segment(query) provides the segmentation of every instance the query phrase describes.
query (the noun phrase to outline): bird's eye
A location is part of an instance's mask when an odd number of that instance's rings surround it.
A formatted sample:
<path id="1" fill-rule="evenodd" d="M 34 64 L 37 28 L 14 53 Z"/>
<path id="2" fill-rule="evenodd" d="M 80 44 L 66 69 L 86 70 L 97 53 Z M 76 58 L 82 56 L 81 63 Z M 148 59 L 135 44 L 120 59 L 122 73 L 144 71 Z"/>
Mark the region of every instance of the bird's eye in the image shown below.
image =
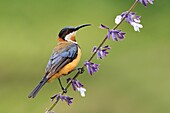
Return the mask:
<path id="1" fill-rule="evenodd" d="M 69 30 L 66 30 L 66 34 L 69 34 L 70 33 Z"/>

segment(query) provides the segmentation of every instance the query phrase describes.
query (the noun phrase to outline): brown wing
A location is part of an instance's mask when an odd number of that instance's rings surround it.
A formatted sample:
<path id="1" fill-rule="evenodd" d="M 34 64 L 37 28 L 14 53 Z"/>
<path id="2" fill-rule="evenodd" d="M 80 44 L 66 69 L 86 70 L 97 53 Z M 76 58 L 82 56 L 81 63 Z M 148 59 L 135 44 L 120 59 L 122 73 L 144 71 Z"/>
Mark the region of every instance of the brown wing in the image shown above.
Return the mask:
<path id="1" fill-rule="evenodd" d="M 77 57 L 78 52 L 78 48 L 76 44 L 72 43 L 59 43 L 54 50 L 50 58 L 46 68 L 46 72 L 45 75 L 38 85 L 37 85 L 29 95 L 28 97 L 30 98 L 34 98 L 36 96 L 39 91 L 50 78 L 56 73 L 62 69 L 65 65 L 69 63 Z"/>
<path id="2" fill-rule="evenodd" d="M 47 76 L 50 72 L 51 73 L 49 77 L 49 78 L 54 74 L 60 71 L 64 66 L 72 61 L 76 58 L 78 53 L 78 49 L 77 44 L 71 43 L 62 43 L 58 45 L 57 46 L 54 50 L 50 58 L 46 68 L 46 74 Z"/>

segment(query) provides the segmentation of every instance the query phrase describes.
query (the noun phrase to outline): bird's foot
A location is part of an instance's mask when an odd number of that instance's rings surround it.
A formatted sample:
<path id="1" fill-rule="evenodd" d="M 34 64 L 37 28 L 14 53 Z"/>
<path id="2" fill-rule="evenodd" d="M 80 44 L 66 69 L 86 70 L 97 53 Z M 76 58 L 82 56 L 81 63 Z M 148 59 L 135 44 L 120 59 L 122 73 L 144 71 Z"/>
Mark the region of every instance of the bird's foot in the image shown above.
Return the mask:
<path id="1" fill-rule="evenodd" d="M 63 93 L 67 93 L 67 89 L 63 87 L 62 88 Z"/>
<path id="2" fill-rule="evenodd" d="M 84 68 L 77 68 L 77 69 L 79 73 L 80 74 L 81 74 L 85 71 Z"/>

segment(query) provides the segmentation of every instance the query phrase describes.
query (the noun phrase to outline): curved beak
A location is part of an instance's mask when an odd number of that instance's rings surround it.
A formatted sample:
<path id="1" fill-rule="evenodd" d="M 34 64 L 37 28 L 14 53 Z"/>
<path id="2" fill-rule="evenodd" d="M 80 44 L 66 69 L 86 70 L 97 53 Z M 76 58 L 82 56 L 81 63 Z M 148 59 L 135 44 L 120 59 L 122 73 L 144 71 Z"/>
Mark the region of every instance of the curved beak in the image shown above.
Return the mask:
<path id="1" fill-rule="evenodd" d="M 91 24 L 82 24 L 84 25 L 77 26 L 75 29 L 75 31 L 79 30 L 79 29 L 87 26 L 91 26 Z"/>

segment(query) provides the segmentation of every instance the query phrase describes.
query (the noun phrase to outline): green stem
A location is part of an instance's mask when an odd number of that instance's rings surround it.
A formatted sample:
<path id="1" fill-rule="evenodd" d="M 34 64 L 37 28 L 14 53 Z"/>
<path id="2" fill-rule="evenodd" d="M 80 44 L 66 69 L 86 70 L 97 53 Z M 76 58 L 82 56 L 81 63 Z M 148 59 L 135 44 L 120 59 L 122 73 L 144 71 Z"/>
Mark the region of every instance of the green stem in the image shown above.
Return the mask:
<path id="1" fill-rule="evenodd" d="M 119 24 L 116 25 L 113 29 L 113 30 L 117 29 L 120 25 L 125 19 L 128 14 L 133 10 L 139 1 L 135 1 L 134 3 L 123 18 L 122 19 Z M 99 50 L 106 41 L 108 37 L 106 36 L 102 41 L 96 50 L 88 60 L 89 62 L 93 59 L 97 52 L 97 50 Z M 58 98 L 52 105 L 48 110 L 49 111 L 51 111 L 59 101 L 60 100 L 59 96 Z M 70 86 L 71 85 L 71 81 L 68 81 L 70 82 L 66 85 L 65 89 L 67 90 Z M 77 72 L 76 75 L 71 79 L 76 79 L 79 75 L 81 73 Z M 84 65 L 80 68 L 84 68 L 86 66 Z M 62 91 L 61 95 L 64 95 L 64 92 Z"/>
<path id="2" fill-rule="evenodd" d="M 131 7 L 126 14 L 122 19 L 119 24 L 118 24 L 112 29 L 114 30 L 118 28 L 119 26 L 124 20 L 129 13 L 134 9 L 138 2 L 139 1 L 135 1 L 135 2 Z M 89 59 L 88 61 L 91 61 L 96 54 L 99 49 L 100 49 L 107 39 L 109 37 L 106 36 L 96 50 Z"/>
<path id="3" fill-rule="evenodd" d="M 60 99 L 59 96 L 56 100 L 48 110 L 49 111 L 51 111 L 53 109 Z M 71 84 L 71 81 L 69 81 L 70 82 L 66 85 L 65 89 L 67 90 L 70 86 Z M 80 73 L 78 71 L 76 74 L 72 79 L 76 79 Z M 61 95 L 64 95 L 64 92 L 62 91 Z M 83 66 L 82 68 L 84 68 Z"/>

